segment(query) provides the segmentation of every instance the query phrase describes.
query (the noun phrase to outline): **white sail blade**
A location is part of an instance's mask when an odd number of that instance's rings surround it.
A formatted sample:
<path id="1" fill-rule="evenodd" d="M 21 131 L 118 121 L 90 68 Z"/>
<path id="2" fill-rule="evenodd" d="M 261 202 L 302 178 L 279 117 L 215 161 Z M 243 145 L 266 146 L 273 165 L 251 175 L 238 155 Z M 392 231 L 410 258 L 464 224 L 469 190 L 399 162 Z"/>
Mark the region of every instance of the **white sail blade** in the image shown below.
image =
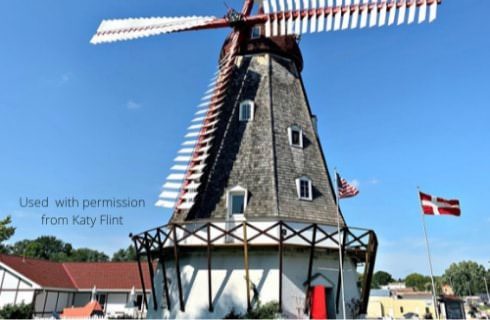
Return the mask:
<path id="1" fill-rule="evenodd" d="M 311 17 L 310 26 L 310 32 L 312 33 L 316 32 L 317 24 L 317 17 L 316 13 Z M 315 9 L 316 12 L 317 6 L 317 0 L 311 0 L 311 9 Z"/>
<path id="2" fill-rule="evenodd" d="M 185 178 L 185 174 L 172 173 L 170 174 L 169 175 L 166 180 L 178 180 L 176 181 L 183 180 Z"/>
<path id="3" fill-rule="evenodd" d="M 430 5 L 429 22 L 433 22 L 436 18 L 437 14 L 437 5 L 438 7 L 437 1 L 433 1 L 431 5 Z"/>
<path id="4" fill-rule="evenodd" d="M 294 21 L 294 33 L 298 35 L 301 34 L 301 21 L 300 16 L 297 16 L 295 20 Z M 299 12 L 300 9 L 301 11 L 301 0 L 294 0 L 295 8 L 294 10 Z"/>
<path id="5" fill-rule="evenodd" d="M 192 146 L 196 144 L 197 142 L 197 140 L 189 140 L 185 141 L 180 145 L 185 146 Z"/>
<path id="6" fill-rule="evenodd" d="M 387 3 L 384 1 L 383 0 L 381 10 L 379 14 L 378 26 L 381 27 L 385 25 L 386 24 L 387 10 Z"/>
<path id="7" fill-rule="evenodd" d="M 203 126 L 202 125 L 200 122 L 199 124 L 195 124 L 188 127 L 188 130 L 192 130 L 199 129 Z"/>
<path id="8" fill-rule="evenodd" d="M 163 186 L 163 188 L 168 189 L 179 189 L 183 186 L 182 185 L 181 183 L 171 182 L 166 182 Z"/>
<path id="9" fill-rule="evenodd" d="M 361 27 L 361 29 L 366 27 L 367 23 L 368 13 L 367 7 L 368 3 L 369 0 L 363 0 L 363 5 L 367 6 L 365 7 L 361 14 L 360 29 Z"/>
<path id="10" fill-rule="evenodd" d="M 116 19 L 112 20 L 106 20 L 102 21 L 96 33 L 92 38 L 90 42 L 94 44 L 109 42 L 128 40 L 180 31 L 188 30 L 200 26 L 204 26 L 217 18 L 210 16 L 191 16 L 189 17 L 167 17 L 145 18 Z"/>
<path id="11" fill-rule="evenodd" d="M 415 18 L 416 9 L 417 7 L 416 2 L 413 2 L 410 7 L 408 17 L 407 24 L 410 24 L 414 22 Z"/>
<path id="12" fill-rule="evenodd" d="M 164 191 L 160 193 L 159 197 L 163 199 L 175 199 L 177 198 L 179 194 L 178 192 L 170 191 Z"/>
<path id="13" fill-rule="evenodd" d="M 334 18 L 334 24 L 333 29 L 336 31 L 340 29 L 342 16 L 341 10 L 339 10 L 335 13 Z M 343 0 L 336 0 L 336 9 L 341 9 Z"/>
<path id="14" fill-rule="evenodd" d="M 187 166 L 185 165 L 175 165 L 171 167 L 171 170 L 176 171 L 185 171 L 187 170 Z"/>
<path id="15" fill-rule="evenodd" d="M 405 3 L 399 8 L 398 13 L 398 18 L 397 25 L 400 25 L 404 23 L 405 19 L 406 10 L 406 6 Z"/>
<path id="16" fill-rule="evenodd" d="M 427 12 L 427 3 L 424 1 L 422 5 L 419 8 L 418 22 L 419 24 L 424 22 L 426 20 Z"/>
<path id="17" fill-rule="evenodd" d="M 358 24 L 359 16 L 359 6 L 360 0 L 354 0 L 353 4 L 355 5 L 355 11 L 352 13 L 351 22 L 350 28 L 353 29 L 357 28 Z"/>
<path id="18" fill-rule="evenodd" d="M 394 21 L 395 23 L 396 9 L 396 2 L 393 1 L 392 4 L 394 5 L 391 8 L 389 12 L 388 25 L 389 26 L 393 25 Z"/>
<path id="19" fill-rule="evenodd" d="M 350 20 L 350 10 L 351 0 L 345 0 L 345 5 L 347 8 L 348 9 L 343 16 L 342 21 L 342 23 L 341 30 L 345 30 L 348 29 Z"/>
<path id="20" fill-rule="evenodd" d="M 173 160 L 176 162 L 188 162 L 193 158 L 190 156 L 178 156 Z"/>
<path id="21" fill-rule="evenodd" d="M 271 35 L 271 23 L 270 18 L 268 18 L 265 24 L 265 35 L 266 37 L 270 37 Z M 267 15 L 270 13 L 270 9 L 269 2 L 268 0 L 263 0 L 263 5 L 262 5 L 264 13 Z"/>
<path id="22" fill-rule="evenodd" d="M 175 206 L 175 202 L 171 201 L 159 200 L 155 203 L 155 206 L 160 207 L 169 208 L 173 208 Z"/>
<path id="23" fill-rule="evenodd" d="M 328 15 L 326 21 L 326 31 L 330 31 L 332 30 L 333 20 L 333 12 L 331 11 Z M 333 0 L 328 0 L 328 7 L 332 9 L 334 4 L 333 5 Z"/>
<path id="24" fill-rule="evenodd" d="M 293 12 L 293 0 L 287 0 L 287 10 L 289 11 L 290 15 L 287 21 L 287 34 L 291 35 L 292 34 L 294 33 L 294 24 L 292 12 Z"/>
<path id="25" fill-rule="evenodd" d="M 302 28 L 301 33 L 303 33 L 303 34 L 308 32 L 308 25 L 309 19 L 307 15 L 302 21 Z M 303 9 L 305 10 L 309 10 L 309 0 L 303 0 Z"/>
<path id="26" fill-rule="evenodd" d="M 271 8 L 272 12 L 275 13 L 275 16 L 273 21 L 272 22 L 272 36 L 278 36 L 279 30 L 277 14 L 278 9 L 276 0 L 270 0 Z"/>
<path id="27" fill-rule="evenodd" d="M 325 0 L 319 0 L 319 6 L 321 9 L 321 13 L 318 19 L 317 31 L 320 32 L 324 31 L 325 27 L 325 11 L 324 13 L 325 5 Z"/>
<path id="28" fill-rule="evenodd" d="M 372 3 L 374 3 L 374 6 L 370 13 L 369 27 L 373 27 L 376 26 L 377 22 L 378 12 L 377 4 L 377 0 L 372 0 Z"/>
<path id="29" fill-rule="evenodd" d="M 285 4 L 285 0 L 279 0 L 279 6 L 280 10 L 283 14 L 282 17 L 279 22 L 280 24 L 280 35 L 286 35 L 286 20 L 284 14 L 286 11 Z"/>
<path id="30" fill-rule="evenodd" d="M 179 150 L 178 153 L 179 154 L 192 154 L 194 149 L 192 148 L 183 148 Z"/>

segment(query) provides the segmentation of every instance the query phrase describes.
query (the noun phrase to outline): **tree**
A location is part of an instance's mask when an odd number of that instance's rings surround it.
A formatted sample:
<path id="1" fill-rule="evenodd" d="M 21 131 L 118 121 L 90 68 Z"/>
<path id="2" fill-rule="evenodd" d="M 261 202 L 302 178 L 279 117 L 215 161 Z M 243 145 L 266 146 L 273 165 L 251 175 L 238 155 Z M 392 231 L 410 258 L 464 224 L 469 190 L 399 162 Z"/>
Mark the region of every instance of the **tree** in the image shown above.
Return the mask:
<path id="1" fill-rule="evenodd" d="M 384 271 L 376 271 L 378 272 L 374 273 L 372 280 L 372 285 L 371 283 L 372 288 L 376 289 L 378 288 L 379 290 L 380 286 L 382 286 L 386 285 L 389 283 L 394 281 L 394 280 L 391 274 Z"/>
<path id="2" fill-rule="evenodd" d="M 423 291 L 427 289 L 428 287 L 431 291 L 431 281 L 430 277 L 417 273 L 413 273 L 406 276 L 405 281 L 405 286 L 413 288 L 419 291 Z"/>
<path id="3" fill-rule="evenodd" d="M 3 244 L 4 242 L 5 241 L 12 237 L 15 232 L 15 227 L 10 226 L 11 222 L 11 216 L 8 216 L 1 220 L 0 221 L 0 253 L 5 253 L 9 252 L 7 246 Z"/>
<path id="4" fill-rule="evenodd" d="M 0 310 L 0 318 L 3 319 L 32 319 L 33 310 L 32 305 L 33 304 L 26 304 L 22 303 L 20 304 L 8 304 L 3 306 Z"/>
<path id="5" fill-rule="evenodd" d="M 80 248 L 72 251 L 72 254 L 68 258 L 69 261 L 80 262 L 104 262 L 109 260 L 109 258 L 105 253 L 94 250 L 87 248 Z"/>
<path id="6" fill-rule="evenodd" d="M 445 272 L 443 276 L 443 281 L 452 287 L 456 295 L 462 296 L 475 295 L 486 291 L 483 279 L 486 275 L 485 267 L 473 261 L 463 261 L 461 262 L 451 264 Z"/>
<path id="7" fill-rule="evenodd" d="M 131 245 L 126 249 L 121 249 L 114 253 L 112 259 L 112 261 L 136 261 L 136 251 L 133 245 Z"/>
<path id="8" fill-rule="evenodd" d="M 24 240 L 14 243 L 10 248 L 10 252 L 13 254 L 33 258 L 37 258 L 60 262 L 72 261 L 75 262 L 83 262 L 108 261 L 109 257 L 102 252 L 86 248 L 74 249 L 72 245 L 61 240 L 53 236 L 42 236 L 32 240 Z"/>

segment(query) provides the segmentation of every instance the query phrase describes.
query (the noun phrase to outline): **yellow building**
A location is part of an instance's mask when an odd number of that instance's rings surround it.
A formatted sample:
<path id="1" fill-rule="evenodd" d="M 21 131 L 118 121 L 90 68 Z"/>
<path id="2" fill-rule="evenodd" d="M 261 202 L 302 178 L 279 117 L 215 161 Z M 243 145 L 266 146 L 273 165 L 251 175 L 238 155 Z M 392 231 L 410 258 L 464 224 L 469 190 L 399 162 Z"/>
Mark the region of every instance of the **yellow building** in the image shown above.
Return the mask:
<path id="1" fill-rule="evenodd" d="M 404 315 L 411 313 L 416 314 L 419 319 L 423 318 L 427 313 L 431 313 L 434 320 L 436 318 L 435 315 L 434 305 L 432 301 L 432 296 L 422 293 L 417 295 L 413 294 L 409 295 L 403 295 L 403 297 L 397 296 L 371 296 L 369 300 L 368 311 L 367 318 L 404 318 Z"/>

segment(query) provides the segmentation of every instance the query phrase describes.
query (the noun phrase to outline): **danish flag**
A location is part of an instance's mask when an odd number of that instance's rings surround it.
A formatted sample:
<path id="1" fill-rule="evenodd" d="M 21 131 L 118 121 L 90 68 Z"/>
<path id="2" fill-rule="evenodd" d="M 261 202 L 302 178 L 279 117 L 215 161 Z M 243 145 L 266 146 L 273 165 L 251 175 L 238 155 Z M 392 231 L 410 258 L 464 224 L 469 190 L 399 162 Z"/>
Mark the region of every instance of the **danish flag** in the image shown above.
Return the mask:
<path id="1" fill-rule="evenodd" d="M 423 213 L 427 215 L 447 215 L 460 216 L 461 213 L 459 200 L 453 199 L 449 200 L 419 192 Z"/>

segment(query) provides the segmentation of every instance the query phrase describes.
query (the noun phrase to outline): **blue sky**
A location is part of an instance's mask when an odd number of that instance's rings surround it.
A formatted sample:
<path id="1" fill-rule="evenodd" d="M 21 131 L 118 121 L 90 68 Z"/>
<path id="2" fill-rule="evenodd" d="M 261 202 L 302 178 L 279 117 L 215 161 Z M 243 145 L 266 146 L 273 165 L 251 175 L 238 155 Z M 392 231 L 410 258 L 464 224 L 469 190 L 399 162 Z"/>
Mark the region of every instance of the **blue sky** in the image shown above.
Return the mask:
<path id="1" fill-rule="evenodd" d="M 226 10 L 222 1 L 93 0 L 75 1 L 0 1 L 0 217 L 11 214 L 18 231 L 12 241 L 51 233 L 76 246 L 87 246 L 110 253 L 130 243 L 127 235 L 166 223 L 171 212 L 153 206 L 198 103 L 214 71 L 220 48 L 228 30 L 191 32 L 92 47 L 89 42 L 101 19 L 146 16 L 211 15 L 222 16 Z M 414 271 L 428 273 L 416 188 L 442 196 L 460 198 L 463 210 L 462 217 L 429 217 L 427 221 L 436 274 L 441 273 L 451 262 L 470 259 L 486 264 L 490 258 L 487 233 L 490 229 L 490 215 L 486 206 L 490 193 L 487 183 L 490 179 L 490 118 L 489 61 L 490 51 L 488 15 L 490 2 L 481 0 L 446 0 L 440 7 L 438 21 L 429 24 L 307 35 L 302 38 L 301 46 L 305 63 L 303 78 L 312 109 L 319 119 L 319 133 L 330 168 L 337 167 L 346 178 L 358 181 L 361 192 L 357 198 L 343 201 L 342 206 L 349 225 L 375 229 L 380 240 L 377 267 L 400 277 Z M 109 213 L 124 216 L 125 226 L 87 228 L 78 226 L 50 227 L 41 225 L 40 216 L 81 214 L 79 209 L 27 209 L 18 207 L 21 196 L 54 198 L 68 196 L 83 198 L 129 197 L 146 199 L 147 207 L 139 210 L 89 210 L 85 214 Z M 242 1 L 228 0 L 227 4 L 239 8 Z"/>

